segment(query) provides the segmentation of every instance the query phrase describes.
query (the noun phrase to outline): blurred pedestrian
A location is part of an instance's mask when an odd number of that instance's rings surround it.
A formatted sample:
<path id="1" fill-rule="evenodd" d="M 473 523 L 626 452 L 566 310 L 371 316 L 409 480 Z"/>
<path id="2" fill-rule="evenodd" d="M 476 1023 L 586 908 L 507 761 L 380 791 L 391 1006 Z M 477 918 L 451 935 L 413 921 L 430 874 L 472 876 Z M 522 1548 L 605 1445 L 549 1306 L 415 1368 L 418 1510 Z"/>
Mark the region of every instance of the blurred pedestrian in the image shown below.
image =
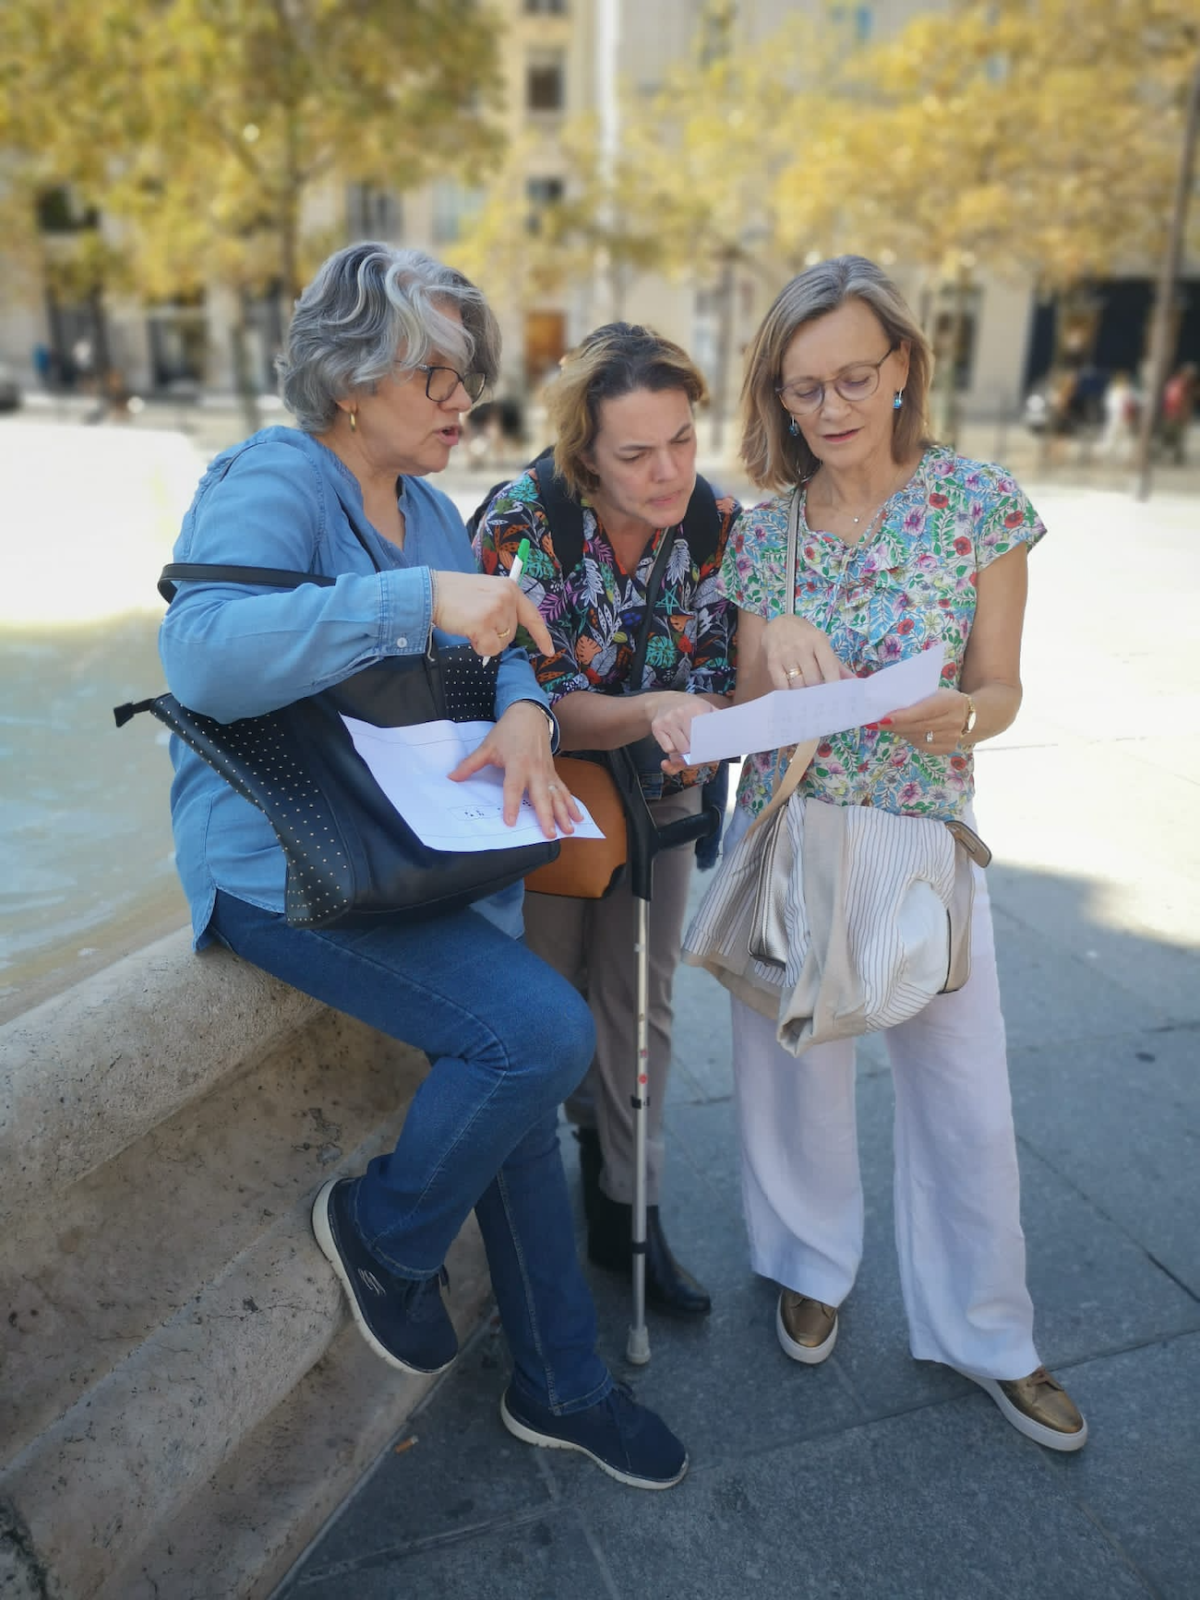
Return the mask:
<path id="1" fill-rule="evenodd" d="M 1119 371 L 1113 374 L 1105 390 L 1103 399 L 1104 427 L 1100 442 L 1100 456 L 1117 463 L 1127 461 L 1136 438 L 1140 413 L 1140 400 L 1129 373 Z"/>
<path id="2" fill-rule="evenodd" d="M 1065 457 L 1067 448 L 1066 441 L 1077 429 L 1076 402 L 1078 375 L 1072 368 L 1060 368 L 1050 374 L 1046 385 L 1047 413 L 1046 441 L 1048 458 L 1053 462 L 1061 462 Z"/>
<path id="3" fill-rule="evenodd" d="M 1185 463 L 1187 436 L 1195 409 L 1197 380 L 1196 363 L 1186 362 L 1167 381 L 1163 392 L 1160 433 L 1165 450 L 1177 466 Z"/>
<path id="4" fill-rule="evenodd" d="M 92 342 L 86 335 L 82 335 L 72 344 L 71 357 L 74 384 L 84 392 L 90 394 L 94 378 L 94 363 Z"/>

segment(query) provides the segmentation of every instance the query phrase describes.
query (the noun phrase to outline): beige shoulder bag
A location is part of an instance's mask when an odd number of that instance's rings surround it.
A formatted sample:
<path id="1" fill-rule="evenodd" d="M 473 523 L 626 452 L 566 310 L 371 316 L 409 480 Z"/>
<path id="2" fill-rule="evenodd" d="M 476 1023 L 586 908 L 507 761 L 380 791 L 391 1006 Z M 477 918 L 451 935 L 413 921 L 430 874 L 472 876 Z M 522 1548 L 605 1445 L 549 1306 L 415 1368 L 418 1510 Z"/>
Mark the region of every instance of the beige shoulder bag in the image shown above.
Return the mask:
<path id="1" fill-rule="evenodd" d="M 796 748 L 767 807 L 726 856 L 684 939 L 684 960 L 706 968 L 748 1005 L 777 1021 L 779 1041 L 796 1055 L 815 1044 L 893 1026 L 918 1012 L 934 995 L 962 988 L 970 972 L 970 927 L 974 893 L 973 865 L 987 866 L 991 852 L 965 822 L 895 815 L 869 806 L 837 806 L 796 793 L 817 748 L 814 740 Z M 793 613 L 800 502 L 797 494 L 789 521 L 786 569 L 786 604 Z"/>

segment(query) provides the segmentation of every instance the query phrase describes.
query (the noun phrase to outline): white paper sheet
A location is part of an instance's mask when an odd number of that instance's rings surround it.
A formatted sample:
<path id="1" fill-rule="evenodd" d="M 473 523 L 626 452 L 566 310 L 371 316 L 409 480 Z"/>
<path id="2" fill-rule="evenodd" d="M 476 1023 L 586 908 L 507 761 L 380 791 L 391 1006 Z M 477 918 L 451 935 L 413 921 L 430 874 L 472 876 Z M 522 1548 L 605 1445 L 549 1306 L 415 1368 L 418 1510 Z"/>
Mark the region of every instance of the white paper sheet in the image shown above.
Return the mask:
<path id="1" fill-rule="evenodd" d="M 494 725 L 490 722 L 434 722 L 400 728 L 379 728 L 354 718 L 342 717 L 357 750 L 383 792 L 415 833 L 431 848 L 450 851 L 483 851 L 545 842 L 545 836 L 527 797 L 523 798 L 518 819 L 510 829 L 503 821 L 503 774 L 498 768 L 486 767 L 463 782 L 452 782 L 447 775 L 476 748 Z M 572 835 L 559 833 L 558 837 L 599 839 L 604 837 L 581 801 L 576 801 L 585 816 Z"/>
<path id="2" fill-rule="evenodd" d="M 916 703 L 934 693 L 939 686 L 943 655 L 938 649 L 930 649 L 866 677 L 795 690 L 775 690 L 754 701 L 696 718 L 692 723 L 693 744 L 685 760 L 694 765 L 772 750 L 859 727 Z"/>

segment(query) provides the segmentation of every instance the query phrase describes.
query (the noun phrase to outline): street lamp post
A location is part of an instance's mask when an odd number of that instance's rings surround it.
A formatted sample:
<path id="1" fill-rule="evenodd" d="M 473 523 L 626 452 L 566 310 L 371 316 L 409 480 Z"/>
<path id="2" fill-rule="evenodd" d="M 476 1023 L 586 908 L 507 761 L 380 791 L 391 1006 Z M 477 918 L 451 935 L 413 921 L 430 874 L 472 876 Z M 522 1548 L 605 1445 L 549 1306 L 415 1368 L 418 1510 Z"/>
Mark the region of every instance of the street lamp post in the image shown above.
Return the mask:
<path id="1" fill-rule="evenodd" d="M 612 239 L 616 224 L 614 191 L 620 146 L 620 113 L 618 89 L 618 62 L 620 31 L 620 0 L 596 0 L 595 19 L 595 91 L 599 117 L 601 214 L 598 218 L 600 235 L 604 241 L 594 271 L 593 295 L 603 310 L 597 321 L 615 320 L 620 314 L 620 289 L 618 278 L 622 264 L 612 258 Z"/>

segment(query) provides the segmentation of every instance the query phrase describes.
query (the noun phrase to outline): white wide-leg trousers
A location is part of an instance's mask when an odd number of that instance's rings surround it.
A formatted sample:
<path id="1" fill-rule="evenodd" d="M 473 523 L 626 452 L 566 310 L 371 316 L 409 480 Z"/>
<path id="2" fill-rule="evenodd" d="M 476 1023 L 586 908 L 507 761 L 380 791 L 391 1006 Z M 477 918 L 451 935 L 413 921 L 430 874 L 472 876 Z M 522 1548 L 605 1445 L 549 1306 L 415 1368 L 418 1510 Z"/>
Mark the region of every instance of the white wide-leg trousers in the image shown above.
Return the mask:
<path id="1" fill-rule="evenodd" d="M 894 1175 L 896 1245 L 913 1357 L 947 1363 L 975 1376 L 1011 1379 L 1027 1375 L 1039 1365 L 1032 1338 L 1033 1310 L 1025 1279 L 1025 1244 L 1019 1216 L 1019 1179 L 991 917 L 985 875 L 977 871 L 970 979 L 956 994 L 937 996 L 920 1014 L 885 1034 L 895 1084 Z M 836 1307 L 853 1287 L 862 1252 L 863 1212 L 855 1113 L 855 1041 L 818 1045 L 796 1059 L 776 1044 L 774 1024 L 736 1000 L 732 1001 L 734 1076 L 742 1149 L 743 1196 L 753 1269 L 788 1288 Z"/>

